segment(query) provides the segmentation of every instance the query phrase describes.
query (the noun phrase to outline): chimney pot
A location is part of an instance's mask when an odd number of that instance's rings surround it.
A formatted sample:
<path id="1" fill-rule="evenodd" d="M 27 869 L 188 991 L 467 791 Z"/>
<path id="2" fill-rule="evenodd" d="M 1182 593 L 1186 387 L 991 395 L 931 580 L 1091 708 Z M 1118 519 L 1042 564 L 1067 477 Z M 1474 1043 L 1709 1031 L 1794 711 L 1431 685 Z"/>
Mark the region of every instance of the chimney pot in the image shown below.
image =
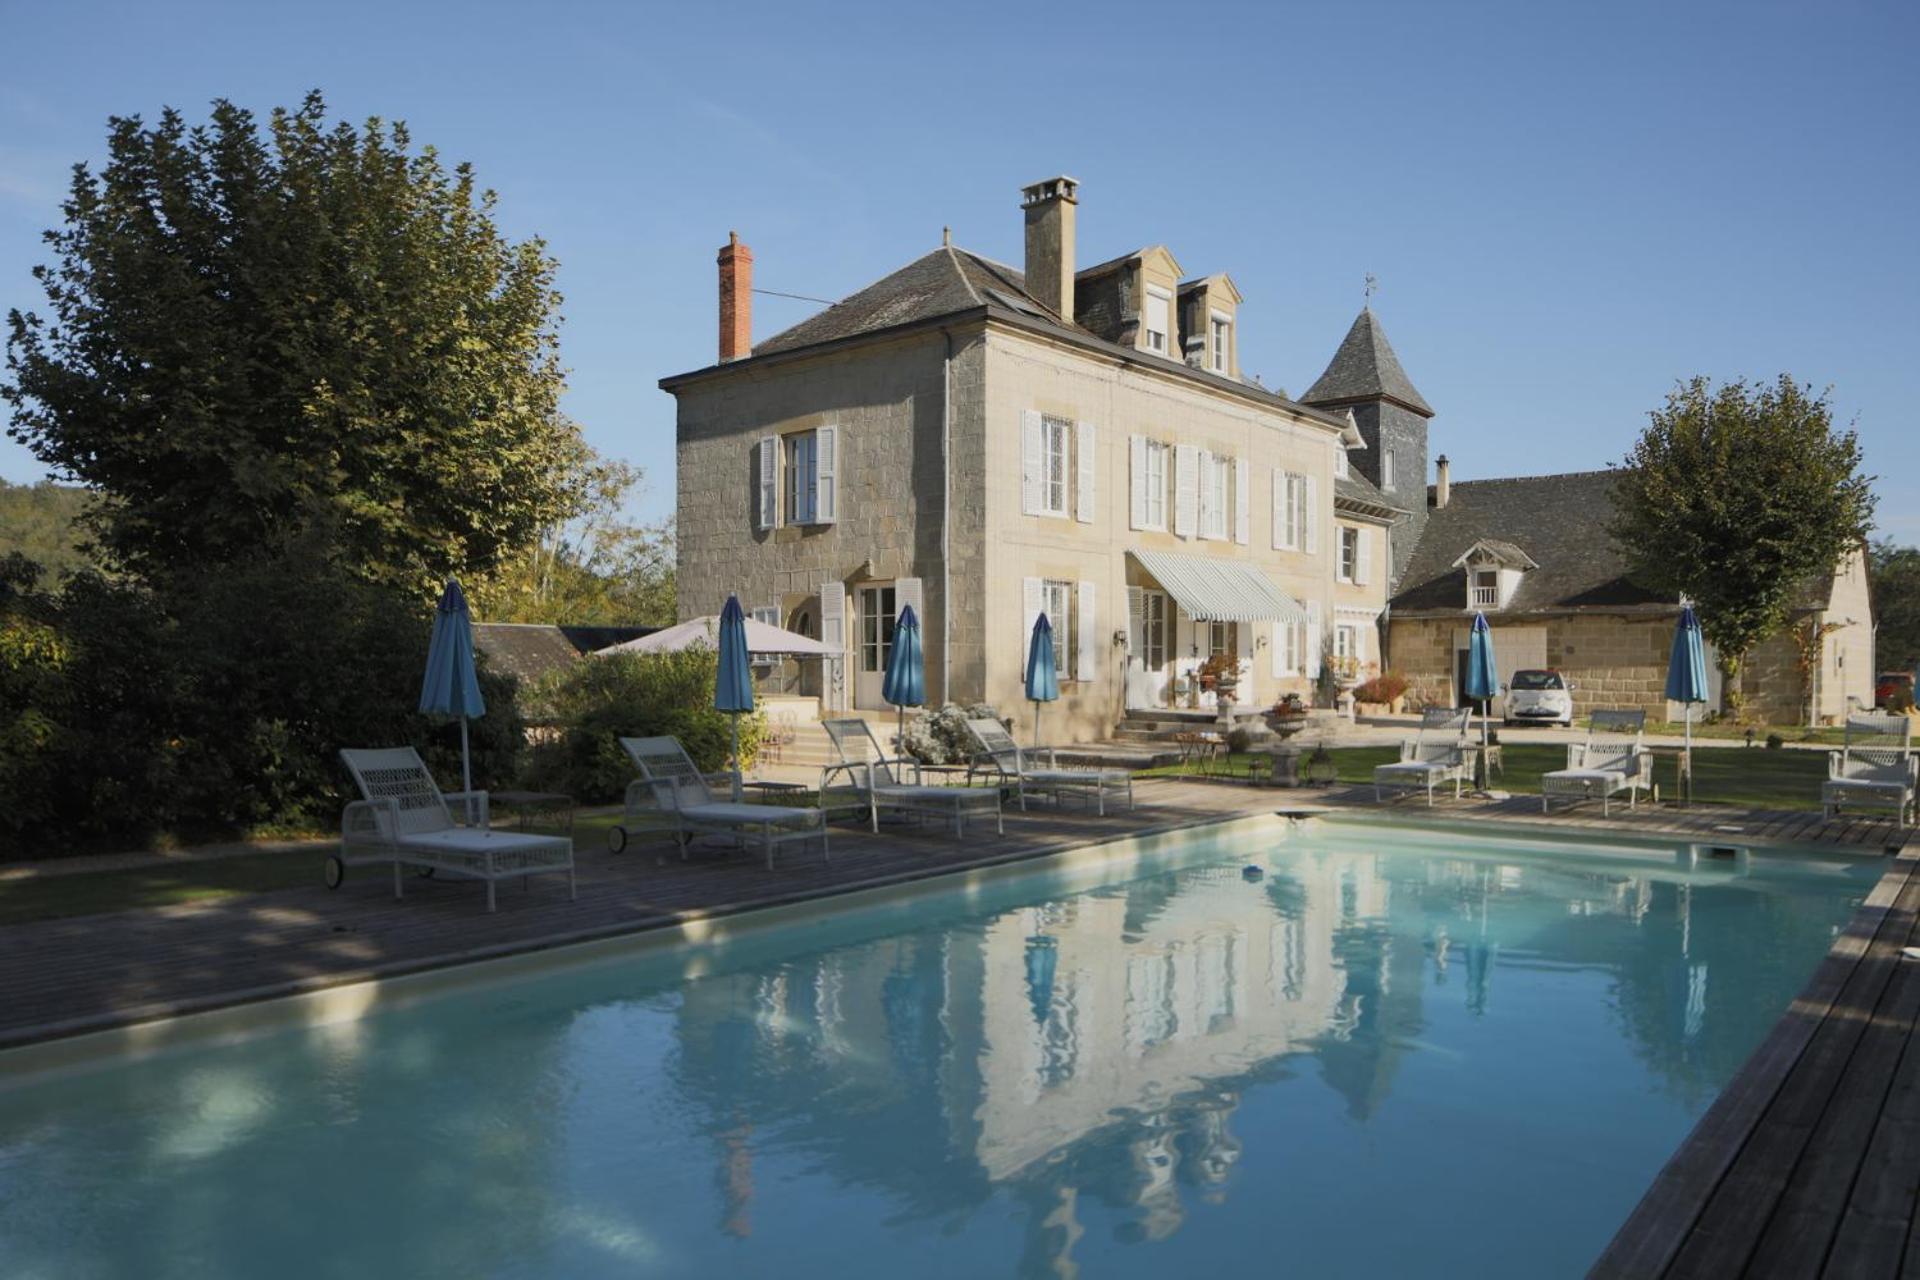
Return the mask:
<path id="1" fill-rule="evenodd" d="M 1436 461 L 1435 509 L 1443 509 L 1448 505 L 1450 498 L 1450 466 L 1448 458 L 1441 454 Z"/>
<path id="2" fill-rule="evenodd" d="M 1077 179 L 1061 175 L 1022 188 L 1022 201 L 1025 223 L 1025 281 L 1028 294 L 1069 323 L 1074 319 L 1074 285 L 1076 242 Z"/>
<path id="3" fill-rule="evenodd" d="M 719 250 L 719 361 L 726 362 L 751 356 L 751 305 L 753 256 L 749 247 L 741 242 L 736 231 L 729 231 L 729 243 Z"/>

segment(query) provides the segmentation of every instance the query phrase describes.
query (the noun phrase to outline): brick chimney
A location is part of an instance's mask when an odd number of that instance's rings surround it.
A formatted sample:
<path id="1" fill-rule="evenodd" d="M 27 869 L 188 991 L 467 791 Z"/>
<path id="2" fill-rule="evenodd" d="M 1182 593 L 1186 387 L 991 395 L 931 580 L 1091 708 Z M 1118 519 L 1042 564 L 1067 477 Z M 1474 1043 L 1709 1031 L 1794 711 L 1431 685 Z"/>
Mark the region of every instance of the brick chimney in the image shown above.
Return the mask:
<path id="1" fill-rule="evenodd" d="M 1450 501 L 1450 464 L 1446 455 L 1440 455 L 1436 460 L 1436 479 L 1434 505 L 1436 509 L 1444 509 Z"/>
<path id="2" fill-rule="evenodd" d="M 1069 322 L 1074 319 L 1074 293 L 1077 180 L 1061 175 L 1023 188 L 1022 204 L 1025 221 L 1025 289 L 1034 299 Z"/>
<path id="3" fill-rule="evenodd" d="M 736 232 L 730 231 L 728 244 L 719 250 L 719 360 L 723 363 L 751 356 L 751 301 L 753 256 L 748 246 L 741 242 Z"/>

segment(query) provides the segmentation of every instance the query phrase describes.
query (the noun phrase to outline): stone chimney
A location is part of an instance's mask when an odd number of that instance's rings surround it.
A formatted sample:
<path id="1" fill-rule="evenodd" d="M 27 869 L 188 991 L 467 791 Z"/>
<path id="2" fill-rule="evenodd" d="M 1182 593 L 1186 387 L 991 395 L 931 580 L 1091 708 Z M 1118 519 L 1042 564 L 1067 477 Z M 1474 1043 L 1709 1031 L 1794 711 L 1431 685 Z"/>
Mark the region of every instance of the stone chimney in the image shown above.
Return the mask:
<path id="1" fill-rule="evenodd" d="M 1436 479 L 1434 505 L 1436 509 L 1443 509 L 1448 505 L 1450 498 L 1450 466 L 1448 458 L 1441 454 L 1436 460 Z"/>
<path id="2" fill-rule="evenodd" d="M 753 256 L 748 246 L 741 242 L 736 232 L 730 231 L 728 244 L 719 250 L 719 360 L 723 363 L 751 356 L 751 301 Z"/>
<path id="3" fill-rule="evenodd" d="M 1077 180 L 1062 175 L 1022 188 L 1025 229 L 1025 289 L 1034 299 L 1070 323 L 1074 318 L 1074 295 Z"/>

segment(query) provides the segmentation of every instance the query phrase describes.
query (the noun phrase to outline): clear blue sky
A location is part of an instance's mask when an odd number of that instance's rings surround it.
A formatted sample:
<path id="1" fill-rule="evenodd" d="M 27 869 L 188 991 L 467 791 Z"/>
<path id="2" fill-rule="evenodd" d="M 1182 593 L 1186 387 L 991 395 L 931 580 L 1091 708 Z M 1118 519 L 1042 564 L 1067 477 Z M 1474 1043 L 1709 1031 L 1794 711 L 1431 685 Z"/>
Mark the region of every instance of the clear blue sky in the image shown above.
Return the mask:
<path id="1" fill-rule="evenodd" d="M 716 249 L 734 227 L 754 248 L 761 287 L 833 298 L 938 245 L 945 224 L 964 247 L 1018 263 L 1020 185 L 1062 171 L 1082 179 L 1081 263 L 1164 242 L 1191 274 L 1230 271 L 1243 290 L 1242 367 L 1296 393 L 1318 375 L 1361 304 L 1364 273 L 1380 277 L 1375 307 L 1413 379 L 1438 412 L 1433 439 L 1461 478 L 1591 468 L 1622 457 L 1649 410 L 1679 377 L 1791 374 L 1832 389 L 1839 419 L 1857 419 L 1888 535 L 1920 543 L 1920 498 L 1893 479 L 1914 471 L 1920 383 L 1920 78 L 1912 70 L 1920 29 L 1912 4 L 1293 5 L 761 5 L 80 3 L 0 2 L 0 308 L 38 304 L 30 277 L 74 161 L 99 158 L 106 116 L 180 107 L 198 119 L 217 95 L 262 111 L 320 87 L 338 114 L 398 118 L 498 190 L 507 231 L 544 236 L 561 264 L 570 410 L 596 446 L 648 469 L 647 515 L 672 507 L 673 405 L 655 381 L 714 359 Z M 808 304 L 756 298 L 761 337 L 808 314 Z M 12 441 L 0 443 L 0 476 L 31 480 L 42 469 Z"/>

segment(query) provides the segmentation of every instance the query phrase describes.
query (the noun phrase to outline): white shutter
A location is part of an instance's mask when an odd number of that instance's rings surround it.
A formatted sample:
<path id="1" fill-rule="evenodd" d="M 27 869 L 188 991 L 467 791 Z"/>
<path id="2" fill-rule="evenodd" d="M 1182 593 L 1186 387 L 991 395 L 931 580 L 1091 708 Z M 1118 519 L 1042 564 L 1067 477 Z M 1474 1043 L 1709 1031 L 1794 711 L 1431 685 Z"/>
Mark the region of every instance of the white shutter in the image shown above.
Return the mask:
<path id="1" fill-rule="evenodd" d="M 1146 522 L 1146 438 L 1139 435 L 1131 435 L 1129 441 L 1130 512 L 1129 525 L 1132 529 L 1144 529 Z"/>
<path id="2" fill-rule="evenodd" d="M 924 636 L 925 615 L 923 579 L 915 577 L 906 577 L 895 580 L 896 622 L 901 610 L 910 604 L 922 625 Z"/>
<path id="3" fill-rule="evenodd" d="M 1272 472 L 1271 544 L 1273 549 L 1287 549 L 1286 536 L 1287 526 L 1284 519 L 1288 485 L 1285 471 L 1275 467 Z"/>
<path id="4" fill-rule="evenodd" d="M 1275 620 L 1271 625 L 1272 630 L 1269 645 L 1271 656 L 1271 675 L 1277 678 L 1289 674 L 1285 641 L 1286 633 L 1296 624 Z"/>
<path id="5" fill-rule="evenodd" d="M 1322 618 L 1320 601 L 1310 601 L 1307 606 L 1308 619 L 1307 628 L 1306 655 L 1307 675 L 1316 682 L 1321 674 L 1322 644 Z"/>
<path id="6" fill-rule="evenodd" d="M 1305 478 L 1305 543 L 1304 550 L 1309 554 L 1317 554 L 1319 550 L 1320 534 L 1320 515 L 1317 477 L 1309 473 Z"/>
<path id="7" fill-rule="evenodd" d="M 1076 633 L 1077 647 L 1076 678 L 1082 680 L 1095 680 L 1098 650 L 1096 623 L 1096 583 L 1088 580 L 1080 580 L 1077 585 Z"/>
<path id="8" fill-rule="evenodd" d="M 1144 660 L 1145 639 L 1144 632 L 1144 589 L 1137 586 L 1125 587 L 1127 599 L 1127 614 L 1129 633 L 1129 645 L 1133 657 Z"/>
<path id="9" fill-rule="evenodd" d="M 846 641 L 845 616 L 845 587 L 841 582 L 834 581 L 821 584 L 819 591 L 821 606 L 821 640 L 833 652 L 823 659 L 823 701 L 827 709 L 833 711 L 844 710 L 846 706 L 846 687 L 844 654 Z"/>
<path id="10" fill-rule="evenodd" d="M 837 521 L 837 427 L 824 426 L 817 429 L 817 451 L 816 474 L 817 478 L 816 523 L 829 524 Z"/>
<path id="11" fill-rule="evenodd" d="M 1077 422 L 1075 443 L 1077 474 L 1077 489 L 1075 503 L 1075 517 L 1078 522 L 1086 523 L 1093 522 L 1095 515 L 1096 461 L 1096 430 L 1094 424 L 1087 422 Z"/>
<path id="12" fill-rule="evenodd" d="M 1235 503 L 1235 541 L 1243 546 L 1250 543 L 1250 508 L 1251 470 L 1243 460 L 1236 458 L 1233 462 L 1235 481 L 1234 499 Z"/>
<path id="13" fill-rule="evenodd" d="M 1023 411 L 1021 422 L 1022 462 L 1022 510 L 1025 515 L 1045 514 L 1045 466 L 1042 415 L 1033 411 Z"/>
<path id="14" fill-rule="evenodd" d="M 1216 461 L 1211 451 L 1203 449 L 1197 451 L 1197 504 L 1199 536 L 1204 539 L 1216 536 L 1214 531 L 1216 516 L 1214 509 L 1215 495 L 1214 481 Z"/>
<path id="15" fill-rule="evenodd" d="M 1031 643 L 1031 637 L 1037 619 L 1044 610 L 1044 584 L 1042 579 L 1035 577 L 1023 578 L 1023 625 L 1019 641 L 1020 666 L 1023 681 L 1027 675 L 1025 665 Z"/>
<path id="16" fill-rule="evenodd" d="M 1354 580 L 1357 585 L 1365 585 L 1370 580 L 1372 531 L 1365 526 L 1355 528 L 1356 542 L 1356 556 Z"/>
<path id="17" fill-rule="evenodd" d="M 1175 449 L 1175 533 L 1182 538 L 1194 537 L 1196 531 L 1198 498 L 1198 451 L 1192 445 L 1178 445 Z"/>
<path id="18" fill-rule="evenodd" d="M 762 530 L 773 529 L 776 518 L 777 463 L 779 444 L 777 436 L 767 436 L 761 438 L 758 444 L 758 475 L 757 528 Z"/>

